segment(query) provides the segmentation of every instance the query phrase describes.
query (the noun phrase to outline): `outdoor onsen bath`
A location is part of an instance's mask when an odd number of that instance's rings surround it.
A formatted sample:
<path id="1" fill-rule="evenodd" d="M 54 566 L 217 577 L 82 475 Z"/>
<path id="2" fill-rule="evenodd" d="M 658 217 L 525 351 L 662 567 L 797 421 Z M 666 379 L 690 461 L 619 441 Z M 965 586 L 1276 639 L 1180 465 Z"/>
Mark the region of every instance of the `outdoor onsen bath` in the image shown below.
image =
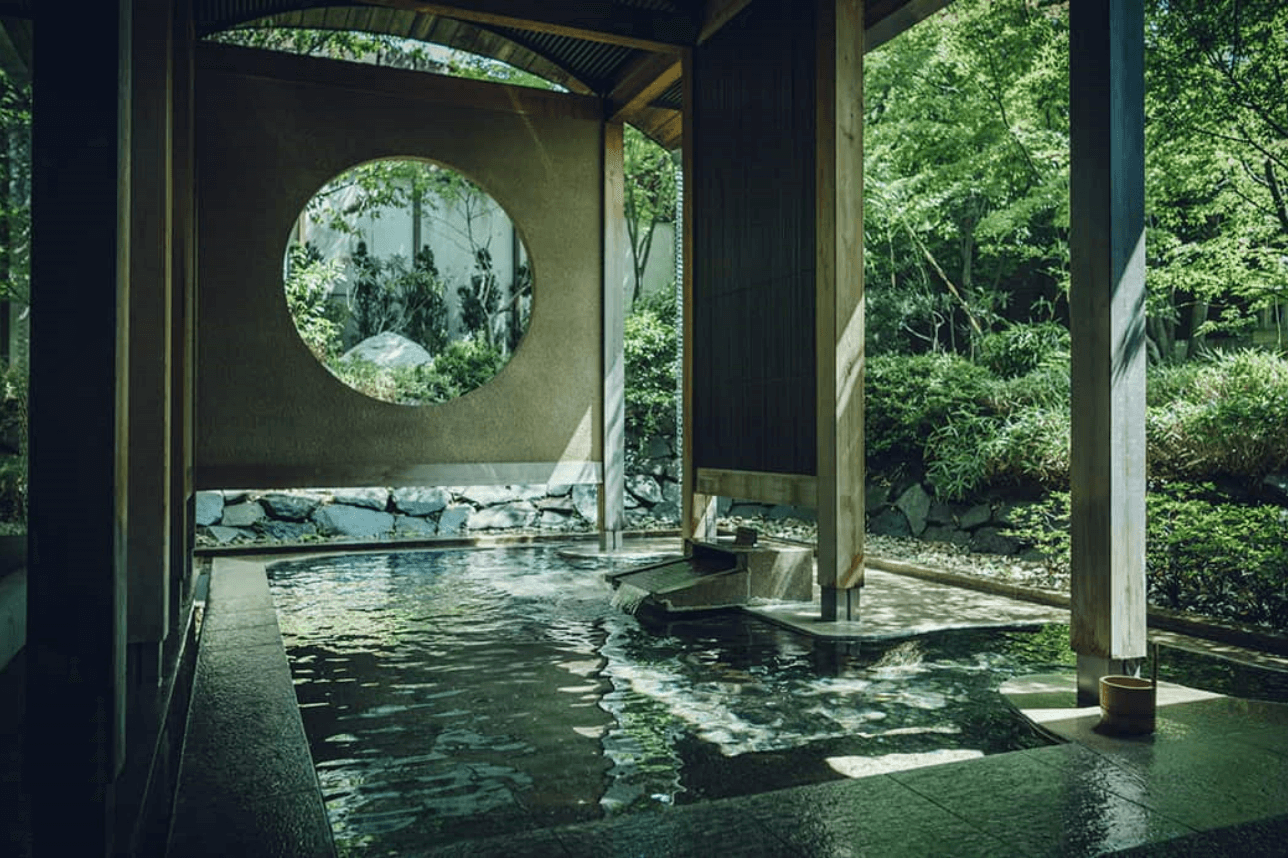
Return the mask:
<path id="1" fill-rule="evenodd" d="M 983 756 L 1048 743 L 997 692 L 1007 678 L 1067 665 L 1067 626 L 1050 622 L 1060 612 L 1021 606 L 1021 615 L 993 619 L 1010 628 L 945 630 L 867 641 L 813 638 L 741 610 L 666 616 L 628 614 L 614 606 L 608 575 L 659 557 L 628 553 L 617 561 L 543 546 L 314 556 L 270 563 L 268 574 L 309 742 L 340 854 L 404 854 L 407 850 L 701 801 Z M 898 591 L 898 577 L 871 573 L 869 592 Z M 794 604 L 761 601 L 757 609 L 783 611 Z M 917 612 L 905 611 L 904 629 L 919 629 Z"/>

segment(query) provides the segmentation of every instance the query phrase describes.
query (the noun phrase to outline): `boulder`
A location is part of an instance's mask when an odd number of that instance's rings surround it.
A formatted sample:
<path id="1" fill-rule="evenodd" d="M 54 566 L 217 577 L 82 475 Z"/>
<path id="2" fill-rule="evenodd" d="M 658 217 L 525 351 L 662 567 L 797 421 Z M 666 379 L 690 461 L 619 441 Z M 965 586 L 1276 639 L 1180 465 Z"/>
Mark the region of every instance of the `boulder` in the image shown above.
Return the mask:
<path id="1" fill-rule="evenodd" d="M 867 530 L 876 535 L 901 537 L 912 535 L 906 516 L 899 510 L 888 506 L 869 520 Z"/>
<path id="2" fill-rule="evenodd" d="M 573 526 L 574 522 L 568 514 L 552 510 L 545 510 L 541 512 L 538 522 L 539 526 L 545 530 L 563 530 L 568 529 Z"/>
<path id="3" fill-rule="evenodd" d="M 414 341 L 395 333 L 386 331 L 367 338 L 358 343 L 341 357 L 342 362 L 357 359 L 365 360 L 387 369 L 413 367 L 432 363 L 433 357 L 428 351 Z"/>
<path id="4" fill-rule="evenodd" d="M 1270 474 L 1265 477 L 1262 483 L 1263 490 L 1268 498 L 1273 502 L 1288 507 L 1288 475 Z"/>
<path id="5" fill-rule="evenodd" d="M 301 522 L 307 520 L 321 502 L 322 498 L 316 495 L 281 493 L 270 493 L 263 496 L 260 501 L 273 518 L 285 521 Z"/>
<path id="6" fill-rule="evenodd" d="M 967 530 L 972 530 L 989 522 L 992 516 L 992 511 L 990 505 L 986 503 L 980 503 L 972 506 L 962 513 L 958 523 L 961 528 Z"/>
<path id="7" fill-rule="evenodd" d="M 592 526 L 598 525 L 597 486 L 593 484 L 579 484 L 574 486 L 571 493 L 575 511 L 583 519 Z"/>
<path id="8" fill-rule="evenodd" d="M 311 517 L 324 535 L 335 535 L 356 538 L 370 538 L 388 535 L 393 530 L 394 518 L 392 514 L 367 507 L 336 503 L 317 508 Z"/>
<path id="9" fill-rule="evenodd" d="M 682 497 L 679 483 L 669 482 L 662 487 L 662 500 L 653 506 L 650 512 L 653 518 L 669 523 L 679 522 L 682 514 Z"/>
<path id="10" fill-rule="evenodd" d="M 255 531 L 246 528 L 215 525 L 207 528 L 207 532 L 215 539 L 218 544 L 227 544 L 235 541 L 255 539 Z"/>
<path id="11" fill-rule="evenodd" d="M 529 526 L 537 519 L 537 509 L 528 501 L 516 501 L 511 503 L 488 507 L 476 512 L 471 516 L 470 524 L 471 530 L 524 528 Z"/>
<path id="12" fill-rule="evenodd" d="M 950 525 L 954 523 L 955 519 L 954 511 L 952 505 L 941 502 L 934 502 L 929 507 L 926 518 L 928 524 L 933 525 Z"/>
<path id="13" fill-rule="evenodd" d="M 992 527 L 980 527 L 971 536 L 969 543 L 970 549 L 977 553 L 985 553 L 1003 555 L 1015 554 L 1019 547 L 1018 541 L 1012 537 L 1002 534 L 998 528 Z"/>
<path id="14" fill-rule="evenodd" d="M 394 523 L 394 536 L 413 537 L 425 537 L 437 535 L 438 530 L 437 525 L 434 521 L 414 516 L 396 515 Z"/>
<path id="15" fill-rule="evenodd" d="M 649 437 L 647 444 L 647 457 L 651 459 L 667 459 L 674 455 L 671 442 L 668 438 L 657 435 Z"/>
<path id="16" fill-rule="evenodd" d="M 570 493 L 572 487 L 567 495 L 542 498 L 535 503 L 535 507 L 542 512 L 549 512 L 558 513 L 566 515 L 571 514 L 575 508 Z"/>
<path id="17" fill-rule="evenodd" d="M 865 487 L 865 499 L 866 509 L 874 513 L 885 505 L 889 496 L 889 487 L 887 484 L 875 482 L 868 482 Z"/>
<path id="18" fill-rule="evenodd" d="M 930 497 L 920 483 L 914 483 L 901 494 L 895 504 L 904 514 L 907 519 L 912 535 L 920 535 L 926 529 L 927 518 L 931 503 Z"/>
<path id="19" fill-rule="evenodd" d="M 630 495 L 647 504 L 652 505 L 662 501 L 662 491 L 656 479 L 650 476 L 639 474 L 626 477 L 626 488 Z"/>
<path id="20" fill-rule="evenodd" d="M 335 504 L 360 507 L 380 511 L 385 511 L 388 505 L 389 493 L 384 487 L 360 487 L 356 488 L 340 488 L 330 491 Z"/>
<path id="21" fill-rule="evenodd" d="M 469 525 L 471 517 L 474 511 L 472 506 L 468 504 L 449 504 L 441 513 L 438 520 L 438 531 L 440 535 L 458 535 Z"/>
<path id="22" fill-rule="evenodd" d="M 572 488 L 572 484 L 560 483 L 551 483 L 546 486 L 546 496 L 554 498 L 569 496 Z"/>
<path id="23" fill-rule="evenodd" d="M 261 534 L 270 539 L 279 541 L 292 542 L 299 541 L 307 536 L 313 536 L 317 534 L 317 528 L 312 522 L 286 521 L 267 519 L 258 524 L 256 528 Z"/>
<path id="24" fill-rule="evenodd" d="M 948 525 L 928 525 L 921 538 L 927 541 L 945 543 L 961 546 L 966 546 L 970 541 L 970 533 Z"/>
<path id="25" fill-rule="evenodd" d="M 207 526 L 215 524 L 220 521 L 225 504 L 223 494 L 218 491 L 198 491 L 195 497 L 195 525 L 200 526 Z"/>
<path id="26" fill-rule="evenodd" d="M 241 528 L 251 527 L 266 517 L 263 507 L 257 501 L 248 501 L 243 503 L 224 507 L 221 524 L 226 527 Z"/>
<path id="27" fill-rule="evenodd" d="M 474 486 L 462 487 L 456 492 L 461 499 L 479 507 L 485 507 L 509 503 L 520 499 L 520 493 L 510 486 L 492 485 Z"/>
<path id="28" fill-rule="evenodd" d="M 441 487 L 407 487 L 395 489 L 390 496 L 395 509 L 409 516 L 427 516 L 444 509 L 451 499 L 451 494 Z"/>

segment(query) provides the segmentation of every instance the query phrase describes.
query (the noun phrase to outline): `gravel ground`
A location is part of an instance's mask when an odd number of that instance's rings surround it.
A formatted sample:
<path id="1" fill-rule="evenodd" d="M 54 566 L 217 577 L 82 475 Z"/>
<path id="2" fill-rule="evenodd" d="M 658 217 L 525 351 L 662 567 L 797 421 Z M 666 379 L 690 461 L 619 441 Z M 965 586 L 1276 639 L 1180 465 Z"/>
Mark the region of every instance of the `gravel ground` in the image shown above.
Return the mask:
<path id="1" fill-rule="evenodd" d="M 938 570 L 996 580 L 1010 584 L 1064 592 L 1069 592 L 1069 574 L 1067 568 L 1059 568 L 1058 564 L 1027 561 L 1005 556 L 973 553 L 962 547 L 945 543 L 929 542 L 907 537 L 894 537 L 866 534 L 865 547 L 869 556 L 919 565 Z M 731 530 L 739 526 L 753 528 L 763 535 L 814 544 L 817 538 L 816 526 L 812 523 L 792 519 L 772 520 L 725 517 L 719 520 L 720 528 Z"/>

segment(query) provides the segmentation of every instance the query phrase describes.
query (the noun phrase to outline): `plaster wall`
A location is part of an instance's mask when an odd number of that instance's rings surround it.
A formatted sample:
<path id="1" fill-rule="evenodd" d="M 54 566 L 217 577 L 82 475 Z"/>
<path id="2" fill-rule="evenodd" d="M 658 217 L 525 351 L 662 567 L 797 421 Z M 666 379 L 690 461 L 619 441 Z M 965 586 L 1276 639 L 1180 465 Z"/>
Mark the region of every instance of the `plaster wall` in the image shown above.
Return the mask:
<path id="1" fill-rule="evenodd" d="M 602 126 L 598 104 L 591 99 L 447 78 L 207 45 L 199 54 L 197 97 L 199 272 L 195 479 L 198 488 L 565 481 L 596 481 L 600 468 Z M 312 194 L 334 175 L 370 158 L 429 157 L 472 178 L 506 209 L 529 250 L 535 279 L 531 326 L 517 351 L 493 382 L 451 403 L 415 408 L 379 402 L 349 389 L 316 362 L 296 333 L 281 288 L 282 256 L 296 217 Z"/>

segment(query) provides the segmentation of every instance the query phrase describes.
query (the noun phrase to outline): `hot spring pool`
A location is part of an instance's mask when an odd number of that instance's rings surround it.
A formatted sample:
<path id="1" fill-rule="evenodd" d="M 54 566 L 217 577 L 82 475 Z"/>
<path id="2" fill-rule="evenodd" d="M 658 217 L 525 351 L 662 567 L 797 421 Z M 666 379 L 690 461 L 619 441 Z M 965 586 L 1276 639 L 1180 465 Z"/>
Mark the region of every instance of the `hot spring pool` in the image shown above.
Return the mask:
<path id="1" fill-rule="evenodd" d="M 1026 632 L 950 631 L 899 642 L 860 645 L 811 640 L 737 612 L 662 624 L 644 622 L 614 609 L 600 562 L 567 560 L 546 546 L 337 556 L 278 562 L 269 567 L 270 582 L 315 762 L 340 854 L 395 855 L 437 844 L 589 819 L 662 805 L 751 793 L 830 779 L 931 754 L 934 761 L 1001 752 L 1045 743 L 1003 702 L 996 689 L 1008 677 L 1072 663 L 1064 625 Z"/>

